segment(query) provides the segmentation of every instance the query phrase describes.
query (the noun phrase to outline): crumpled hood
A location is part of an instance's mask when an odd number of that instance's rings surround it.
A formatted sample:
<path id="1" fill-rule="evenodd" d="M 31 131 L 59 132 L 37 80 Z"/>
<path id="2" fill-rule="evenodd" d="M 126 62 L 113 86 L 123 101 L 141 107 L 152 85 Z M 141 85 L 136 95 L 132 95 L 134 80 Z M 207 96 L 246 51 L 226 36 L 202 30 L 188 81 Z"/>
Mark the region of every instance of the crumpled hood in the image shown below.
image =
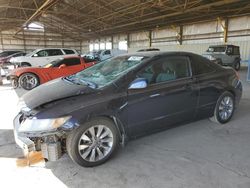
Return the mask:
<path id="1" fill-rule="evenodd" d="M 57 100 L 82 94 L 93 92 L 93 89 L 83 85 L 80 85 L 72 83 L 62 78 L 57 78 L 59 79 L 56 79 L 41 85 L 41 86 L 35 88 L 27 93 L 23 95 L 20 101 L 25 103 L 25 104 L 29 109 L 33 109 L 41 105 Z"/>

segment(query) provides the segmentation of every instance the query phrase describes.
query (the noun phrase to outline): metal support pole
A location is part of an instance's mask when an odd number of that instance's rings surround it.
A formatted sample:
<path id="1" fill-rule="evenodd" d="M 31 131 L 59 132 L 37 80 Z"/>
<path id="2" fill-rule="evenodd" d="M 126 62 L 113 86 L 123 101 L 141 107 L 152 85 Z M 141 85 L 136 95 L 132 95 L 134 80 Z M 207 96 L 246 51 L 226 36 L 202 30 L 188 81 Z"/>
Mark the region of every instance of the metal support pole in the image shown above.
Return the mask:
<path id="1" fill-rule="evenodd" d="M 179 44 L 182 45 L 183 41 L 183 25 L 180 25 L 179 38 Z"/>
<path id="2" fill-rule="evenodd" d="M 4 51 L 4 46 L 3 41 L 2 30 L 1 33 L 1 39 L 2 51 Z"/>
<path id="3" fill-rule="evenodd" d="M 130 48 L 130 36 L 128 32 L 127 37 L 127 48 Z"/>
<path id="4" fill-rule="evenodd" d="M 26 53 L 27 48 L 26 50 L 26 41 L 24 33 L 24 31 L 22 31 L 23 39 L 24 50 Z"/>
<path id="5" fill-rule="evenodd" d="M 222 18 L 218 17 L 217 19 L 219 23 L 223 29 L 224 33 L 223 38 L 224 43 L 227 43 L 228 33 L 228 18 L 225 18 L 225 24 L 222 23 Z"/>
<path id="6" fill-rule="evenodd" d="M 149 34 L 149 47 L 152 47 L 152 31 L 150 29 Z"/>
<path id="7" fill-rule="evenodd" d="M 114 46 L 113 43 L 113 34 L 111 37 L 111 48 L 112 50 Z"/>
<path id="8" fill-rule="evenodd" d="M 227 43 L 228 35 L 228 18 L 225 18 L 225 25 L 223 29 L 224 29 L 224 43 Z"/>

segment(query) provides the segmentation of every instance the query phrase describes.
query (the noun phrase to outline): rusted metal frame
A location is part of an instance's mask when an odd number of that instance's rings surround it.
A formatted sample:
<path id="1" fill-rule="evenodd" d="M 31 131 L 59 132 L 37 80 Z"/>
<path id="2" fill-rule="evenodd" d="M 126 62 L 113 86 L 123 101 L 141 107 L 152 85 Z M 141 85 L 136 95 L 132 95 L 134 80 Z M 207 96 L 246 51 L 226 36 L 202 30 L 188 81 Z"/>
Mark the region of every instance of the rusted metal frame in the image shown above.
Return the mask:
<path id="1" fill-rule="evenodd" d="M 153 15 L 156 13 L 152 12 L 151 13 L 145 14 L 141 16 L 136 17 L 136 20 L 141 20 L 145 19 L 142 17 L 154 17 Z M 165 7 L 165 8 L 161 10 L 161 13 L 164 11 L 170 10 L 169 9 L 169 7 Z M 132 14 L 138 11 L 134 10 L 132 10 L 132 12 L 128 12 L 124 14 Z M 182 7 L 182 5 L 177 5 L 179 6 L 172 7 L 175 9 Z M 131 19 L 127 20 L 125 21 L 127 22 L 131 22 L 129 21 L 134 20 L 133 16 Z M 115 23 L 118 25 L 124 22 L 117 22 L 119 23 Z M 125 15 L 123 14 L 119 15 L 121 16 Z M 176 11 L 179 12 L 181 11 Z M 161 15 L 163 14 L 159 14 Z"/>
<path id="2" fill-rule="evenodd" d="M 63 32 L 60 28 L 56 27 L 54 26 L 56 25 L 47 22 L 46 24 L 51 27 L 47 27 L 46 30 L 49 31 L 55 32 L 68 37 L 74 40 L 78 40 L 78 39 L 82 38 L 82 36 L 80 37 L 74 37 L 76 36 L 72 35 L 72 31 L 67 34 L 64 30 Z"/>
<path id="3" fill-rule="evenodd" d="M 8 7 L 5 12 L 5 16 L 3 17 L 7 17 L 8 9 Z M 9 0 L 8 3 L 9 6 L 11 2 L 11 0 Z"/>
<path id="4" fill-rule="evenodd" d="M 37 3 L 36 0 L 33 0 L 33 2 L 37 10 L 39 8 Z"/>
<path id="5" fill-rule="evenodd" d="M 194 1 L 189 2 L 188 6 L 187 4 L 187 9 L 192 8 L 196 6 L 204 0 L 198 0 Z"/>
<path id="6" fill-rule="evenodd" d="M 98 36 L 93 33 L 88 33 L 87 29 L 80 28 L 74 25 L 68 23 L 56 17 L 52 17 L 54 18 L 51 20 L 46 19 L 48 18 L 43 18 L 43 20 L 52 21 L 53 21 L 53 24 L 49 23 L 45 21 L 44 23 L 48 24 L 53 27 L 58 26 L 58 22 L 59 23 L 63 24 L 64 28 L 72 33 L 74 31 L 75 31 L 79 33 L 83 34 L 86 36 L 82 36 L 85 38 L 90 36 L 95 37 L 96 37 Z"/>
<path id="7" fill-rule="evenodd" d="M 113 13 L 103 15 L 103 16 L 97 19 L 102 19 L 111 17 L 115 15 L 120 14 L 123 12 L 129 12 L 127 11 L 135 8 L 139 6 L 144 6 L 149 3 L 154 1 L 155 0 L 150 0 L 148 1 L 143 3 L 132 5 L 134 6 L 129 6 L 128 8 L 119 10 Z M 83 23 L 86 24 L 90 24 L 95 21 L 93 20 L 91 21 Z"/>
<path id="8" fill-rule="evenodd" d="M 22 25 L 26 27 L 31 21 L 35 19 L 39 16 L 45 11 L 51 7 L 56 3 L 59 1 L 57 0 L 48 0 L 44 2 L 36 11 L 32 16 L 31 14 L 31 17 L 27 20 L 26 21 L 26 22 Z M 23 28 L 22 26 L 15 34 L 15 35 L 19 33 Z"/>
<path id="9" fill-rule="evenodd" d="M 178 18 L 178 20 L 170 20 L 167 24 L 162 27 L 163 28 L 169 27 L 169 25 L 173 24 L 182 25 L 191 24 L 202 23 L 211 21 L 215 21 L 218 16 L 219 15 L 214 13 L 210 15 L 211 18 L 207 18 L 207 15 L 204 15 L 193 17 Z M 154 26 L 155 28 L 155 23 L 150 23 L 152 24 L 146 24 L 144 27 L 138 26 L 134 30 L 130 28 L 135 28 L 131 26 L 131 27 L 124 29 L 123 28 L 120 30 L 113 30 L 117 33 L 120 33 L 144 30 L 148 30 L 153 28 Z M 105 35 L 110 35 L 113 33 L 107 32 L 106 32 L 102 34 Z M 160 22 L 159 25 L 166 23 L 164 22 Z M 234 16 L 230 16 L 230 19 L 232 17 L 236 17 Z M 243 14 L 245 15 L 249 15 L 249 13 L 247 14 Z M 229 17 L 229 15 L 224 15 L 228 17 Z M 213 16 L 215 18 L 212 18 Z"/>
<path id="10" fill-rule="evenodd" d="M 91 15 L 90 13 L 86 14 L 81 11 L 81 10 L 76 8 L 70 4 L 65 2 L 62 2 L 62 3 L 75 10 L 76 10 L 75 14 L 73 15 L 80 15 L 79 19 L 80 19 L 84 16 L 85 17 L 87 17 L 87 19 L 91 19 L 95 18 L 94 19 L 102 24 L 109 25 L 109 24 L 103 21 L 98 19 L 95 15 Z"/>
<path id="11" fill-rule="evenodd" d="M 130 16 L 130 19 L 126 19 L 125 21 L 118 22 L 114 24 L 117 25 L 125 23 L 123 22 L 127 23 L 133 21 L 138 22 L 142 22 L 139 20 L 143 20 L 144 18 L 142 17 L 155 17 L 153 16 L 157 13 L 155 12 L 150 11 L 152 12 L 150 13 L 138 16 Z M 123 14 L 120 14 L 118 19 L 122 20 L 120 19 L 123 18 L 124 15 L 133 14 L 138 14 L 136 13 L 140 11 L 139 9 L 139 11 L 136 9 L 132 10 L 131 12 L 127 12 Z M 161 13 L 157 12 L 158 15 L 162 15 L 162 12 L 170 9 L 168 8 L 166 8 L 162 10 L 159 12 Z M 143 7 L 146 8 L 150 8 L 148 7 Z"/>
<path id="12" fill-rule="evenodd" d="M 225 1 L 219 1 L 203 5 L 202 5 L 198 7 L 192 8 L 185 11 L 185 13 L 189 13 L 194 11 L 206 8 L 213 6 L 217 6 L 221 5 L 228 4 L 235 2 L 239 2 L 241 0 L 229 0 Z M 174 12 L 176 13 L 172 13 L 164 15 L 154 17 L 145 19 L 143 22 L 145 23 L 151 21 L 153 21 L 159 19 L 175 16 L 177 16 L 181 14 L 183 14 L 183 12 Z M 128 23 L 125 23 L 127 24 L 113 26 L 110 28 L 103 30 L 106 31 L 111 29 L 113 30 L 117 28 L 125 27 L 128 26 L 133 25 L 137 23 L 140 23 L 138 22 L 132 22 Z"/>
<path id="13" fill-rule="evenodd" d="M 28 15 L 26 13 L 24 9 L 21 9 L 19 10 L 22 11 L 27 21 L 28 18 Z M 22 6 L 23 0 L 19 0 L 19 7 L 21 8 Z"/>

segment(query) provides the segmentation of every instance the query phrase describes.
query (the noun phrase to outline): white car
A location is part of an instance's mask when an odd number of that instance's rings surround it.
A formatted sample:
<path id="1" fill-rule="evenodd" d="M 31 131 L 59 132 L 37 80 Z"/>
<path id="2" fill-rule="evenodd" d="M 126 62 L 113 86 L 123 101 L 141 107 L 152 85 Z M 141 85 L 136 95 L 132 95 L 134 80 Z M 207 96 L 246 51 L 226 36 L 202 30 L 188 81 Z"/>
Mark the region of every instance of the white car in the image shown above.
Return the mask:
<path id="1" fill-rule="evenodd" d="M 31 52 L 26 55 L 27 56 L 15 57 L 10 59 L 10 63 L 20 66 L 29 66 L 36 67 L 43 66 L 57 59 L 62 57 L 75 55 L 79 55 L 77 51 L 73 49 L 59 48 L 49 48 L 47 49 L 38 49 Z"/>

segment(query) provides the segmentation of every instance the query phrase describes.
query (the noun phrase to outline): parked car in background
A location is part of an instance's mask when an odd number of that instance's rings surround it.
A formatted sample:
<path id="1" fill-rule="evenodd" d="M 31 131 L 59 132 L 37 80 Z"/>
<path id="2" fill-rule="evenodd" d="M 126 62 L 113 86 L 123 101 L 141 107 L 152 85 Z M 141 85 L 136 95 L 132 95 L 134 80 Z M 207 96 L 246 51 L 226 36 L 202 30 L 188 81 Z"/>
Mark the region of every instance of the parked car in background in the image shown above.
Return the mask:
<path id="1" fill-rule="evenodd" d="M 100 165 L 111 158 L 117 150 L 120 144 L 124 145 L 127 140 L 140 136 L 173 127 L 177 125 L 209 117 L 222 124 L 227 123 L 232 117 L 235 109 L 241 99 L 242 91 L 242 86 L 236 71 L 230 68 L 224 68 L 199 55 L 185 52 L 139 52 L 137 53 L 123 55 L 106 60 L 73 75 L 44 84 L 25 94 L 19 103 L 21 110 L 14 120 L 14 133 L 17 144 L 28 151 L 37 151 L 41 150 L 44 157 L 51 161 L 55 161 L 60 157 L 62 152 L 67 151 L 71 159 L 78 164 L 87 167 Z"/>
<path id="2" fill-rule="evenodd" d="M 77 51 L 73 49 L 59 48 L 51 48 L 49 49 L 38 49 L 33 51 L 29 53 L 25 56 L 13 58 L 9 61 L 13 64 L 17 65 L 21 67 L 25 66 L 29 66 L 36 67 L 43 66 L 54 60 L 55 60 L 61 57 L 65 57 L 75 55 L 79 55 Z"/>
<path id="3" fill-rule="evenodd" d="M 160 49 L 156 48 L 148 48 L 144 49 L 141 49 L 136 52 L 140 52 L 153 51 L 160 51 Z"/>
<path id="4" fill-rule="evenodd" d="M 99 61 L 103 61 L 112 57 L 115 57 L 119 55 L 126 54 L 127 52 L 126 50 L 112 49 L 108 50 L 100 50 L 91 52 L 85 55 L 85 56 L 89 56 L 94 58 L 95 60 Z"/>
<path id="5" fill-rule="evenodd" d="M 214 46 L 209 46 L 208 50 L 206 52 L 203 56 L 216 63 L 225 66 L 229 66 L 233 67 L 236 71 L 240 70 L 240 63 L 241 59 L 240 54 L 240 50 L 239 46 L 229 45 L 216 45 Z"/>
<path id="6" fill-rule="evenodd" d="M 0 65 L 2 65 L 9 61 L 10 56 L 20 53 L 24 53 L 24 52 L 16 50 L 7 50 L 9 51 L 4 51 L 0 53 Z"/>
<path id="7" fill-rule="evenodd" d="M 11 52 L 15 52 L 13 54 L 7 53 L 9 54 L 10 54 L 10 55 L 2 57 L 1 56 L 0 54 L 0 64 L 3 65 L 9 65 L 10 63 L 10 59 L 13 58 L 17 57 L 24 56 L 27 54 L 24 52 L 18 51 L 20 52 L 14 51 Z"/>
<path id="8" fill-rule="evenodd" d="M 81 58 L 78 56 L 70 56 L 68 57 L 60 58 L 48 64 L 43 67 L 25 67 L 14 69 L 6 78 L 12 81 L 12 86 L 15 88 L 19 86 L 20 86 L 26 90 L 30 90 L 38 86 L 39 85 L 59 77 L 66 76 L 76 73 L 91 66 L 95 64 L 97 62 L 91 61 L 93 62 L 85 62 L 83 58 Z"/>

